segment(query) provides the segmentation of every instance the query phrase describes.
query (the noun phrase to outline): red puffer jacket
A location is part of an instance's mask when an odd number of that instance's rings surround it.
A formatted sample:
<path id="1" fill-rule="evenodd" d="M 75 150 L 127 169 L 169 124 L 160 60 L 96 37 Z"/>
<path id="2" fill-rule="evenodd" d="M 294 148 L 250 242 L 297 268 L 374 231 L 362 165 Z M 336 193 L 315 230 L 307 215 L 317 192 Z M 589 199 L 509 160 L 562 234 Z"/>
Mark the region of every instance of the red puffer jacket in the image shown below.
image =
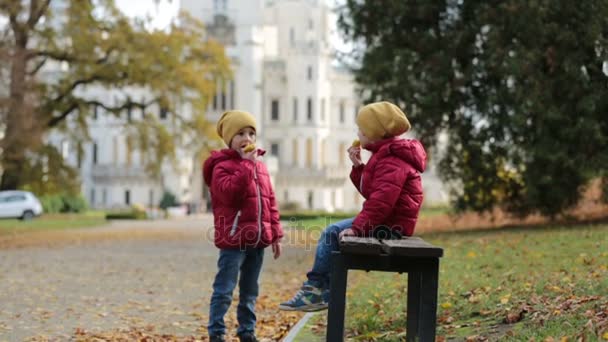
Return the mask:
<path id="1" fill-rule="evenodd" d="M 364 147 L 373 153 L 366 165 L 361 165 L 352 169 L 350 177 L 356 187 L 366 200 L 361 211 L 354 220 L 352 229 L 359 235 L 368 235 L 375 226 L 386 225 L 398 230 L 404 235 L 409 236 L 413 234 L 423 199 L 423 192 L 420 173 L 424 171 L 426 166 L 426 153 L 421 143 L 416 140 L 393 138 L 382 140 Z"/>
<path id="2" fill-rule="evenodd" d="M 279 215 L 274 193 L 266 166 L 260 161 L 254 162 L 241 158 L 237 151 L 230 149 L 224 149 L 219 151 L 213 151 L 210 157 L 204 162 L 203 173 L 205 182 L 210 188 L 214 218 L 215 232 L 214 236 L 215 244 L 218 248 L 227 249 L 250 247 L 266 247 L 283 237 L 283 231 L 279 221 Z M 263 155 L 265 151 L 259 151 L 259 155 Z"/>

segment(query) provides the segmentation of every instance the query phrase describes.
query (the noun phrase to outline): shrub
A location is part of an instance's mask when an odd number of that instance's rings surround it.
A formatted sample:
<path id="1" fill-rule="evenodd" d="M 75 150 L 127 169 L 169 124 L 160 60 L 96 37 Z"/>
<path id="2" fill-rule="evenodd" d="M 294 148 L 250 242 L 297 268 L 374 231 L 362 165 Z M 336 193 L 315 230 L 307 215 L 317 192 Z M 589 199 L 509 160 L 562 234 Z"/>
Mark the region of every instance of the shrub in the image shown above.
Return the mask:
<path id="1" fill-rule="evenodd" d="M 46 213 L 60 213 L 63 206 L 63 201 L 61 197 L 61 195 L 45 195 L 39 198 L 42 205 L 45 214 Z"/>
<path id="2" fill-rule="evenodd" d="M 167 208 L 179 205 L 176 196 L 172 193 L 168 191 L 165 191 L 161 199 L 159 206 L 161 209 L 166 210 Z"/>
<path id="3" fill-rule="evenodd" d="M 110 212 L 106 213 L 106 217 L 105 215 L 106 220 L 130 219 L 137 219 L 136 213 L 131 211 L 125 211 L 121 212 L 118 211 L 114 212 Z"/>
<path id="4" fill-rule="evenodd" d="M 88 207 L 86 202 L 81 195 L 56 194 L 54 195 L 45 195 L 40 197 L 40 201 L 43 207 L 45 213 L 80 213 L 86 211 Z"/>
<path id="5" fill-rule="evenodd" d="M 87 203 L 84 198 L 80 195 L 76 196 L 71 196 L 65 195 L 67 196 L 63 196 L 63 212 L 80 213 L 85 211 L 88 207 Z"/>
<path id="6" fill-rule="evenodd" d="M 134 213 L 136 219 L 146 219 L 147 217 L 146 210 L 144 206 L 140 204 L 133 204 L 131 208 L 131 212 Z"/>
<path id="7" fill-rule="evenodd" d="M 105 216 L 106 220 L 117 220 L 121 219 L 138 220 L 142 220 L 147 219 L 147 215 L 144 207 L 135 203 L 129 210 L 123 210 L 113 211 L 107 212 Z"/>

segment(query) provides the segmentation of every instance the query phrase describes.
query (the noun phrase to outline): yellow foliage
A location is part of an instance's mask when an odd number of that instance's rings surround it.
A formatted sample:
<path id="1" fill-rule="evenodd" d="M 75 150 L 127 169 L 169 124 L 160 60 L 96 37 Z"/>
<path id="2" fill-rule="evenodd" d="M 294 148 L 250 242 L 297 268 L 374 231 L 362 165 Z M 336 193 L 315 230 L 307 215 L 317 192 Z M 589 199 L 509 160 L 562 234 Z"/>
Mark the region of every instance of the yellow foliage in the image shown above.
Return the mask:
<path id="1" fill-rule="evenodd" d="M 446 303 L 442 303 L 441 306 L 444 309 L 448 309 L 452 307 L 452 304 L 448 302 L 444 302 Z"/>

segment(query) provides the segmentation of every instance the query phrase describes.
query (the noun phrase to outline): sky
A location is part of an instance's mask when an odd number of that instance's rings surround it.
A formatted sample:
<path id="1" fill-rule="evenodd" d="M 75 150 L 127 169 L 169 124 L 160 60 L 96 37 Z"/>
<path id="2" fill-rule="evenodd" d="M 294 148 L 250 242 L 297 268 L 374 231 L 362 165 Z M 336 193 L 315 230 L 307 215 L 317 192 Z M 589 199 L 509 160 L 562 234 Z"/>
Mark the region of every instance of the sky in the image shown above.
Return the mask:
<path id="1" fill-rule="evenodd" d="M 152 22 L 153 27 L 160 29 L 167 27 L 173 17 L 176 16 L 179 9 L 179 0 L 159 0 L 159 4 L 157 6 L 154 0 L 115 0 L 117 6 L 122 12 L 131 17 L 139 16 L 144 17 L 148 15 L 153 19 Z M 8 22 L 7 18 L 0 17 L 0 28 Z"/>
<path id="2" fill-rule="evenodd" d="M 130 17 L 134 17 L 138 16 L 142 17 L 149 16 L 152 18 L 152 25 L 156 28 L 161 29 L 167 27 L 173 17 L 176 16 L 179 9 L 179 0 L 174 0 L 170 1 L 166 0 L 159 0 L 159 4 L 157 6 L 154 0 L 115 0 L 116 4 L 120 10 Z"/>
<path id="3" fill-rule="evenodd" d="M 173 17 L 176 16 L 179 9 L 179 0 L 159 0 L 159 4 L 157 6 L 154 0 L 115 0 L 118 7 L 126 14 L 131 17 L 138 16 L 144 16 L 148 15 L 153 18 L 153 26 L 156 28 L 165 28 L 170 22 Z M 341 0 L 325 0 L 331 7 L 344 1 Z"/>

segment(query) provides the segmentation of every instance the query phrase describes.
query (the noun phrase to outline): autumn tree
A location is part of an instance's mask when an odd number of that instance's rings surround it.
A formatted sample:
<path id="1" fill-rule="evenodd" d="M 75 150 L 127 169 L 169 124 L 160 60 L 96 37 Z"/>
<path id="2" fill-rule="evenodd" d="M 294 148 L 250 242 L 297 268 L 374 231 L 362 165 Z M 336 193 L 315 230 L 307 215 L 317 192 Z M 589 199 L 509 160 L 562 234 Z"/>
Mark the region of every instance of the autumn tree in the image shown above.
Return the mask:
<path id="1" fill-rule="evenodd" d="M 74 183 L 76 172 L 64 163 L 56 148 L 48 144 L 49 134 L 60 133 L 72 140 L 74 146 L 80 146 L 89 139 L 88 125 L 97 108 L 120 119 L 133 147 L 144 151 L 148 157 L 146 165 L 151 174 L 158 174 L 162 162 L 173 157 L 177 147 L 198 144 L 211 134 L 212 128 L 204 115 L 208 100 L 215 92 L 217 82 L 230 76 L 229 65 L 222 46 L 209 40 L 201 23 L 183 13 L 167 30 L 151 30 L 148 20 L 128 18 L 117 9 L 113 0 L 0 0 L 0 128 L 1 166 L 3 170 L 0 189 L 13 189 L 36 183 L 47 191 L 53 191 L 49 186 L 59 187 Z M 92 96 L 92 89 L 112 90 L 121 94 L 109 102 Z M 129 89 L 143 89 L 149 95 L 144 98 L 133 98 Z M 144 115 L 134 120 L 127 114 L 136 108 Z M 158 107 L 169 117 L 164 123 L 158 120 Z M 47 185 L 39 183 L 44 179 Z"/>
<path id="2" fill-rule="evenodd" d="M 530 1 L 524 0 L 490 1 L 483 0 L 445 1 L 392 0 L 384 1 L 346 0 L 340 11 L 340 29 L 354 47 L 354 68 L 357 81 L 365 91 L 368 101 L 386 99 L 394 101 L 405 107 L 418 134 L 428 146 L 436 146 L 438 134 L 446 134 L 449 139 L 438 166 L 444 179 L 454 186 L 454 202 L 457 208 L 484 211 L 500 206 L 513 213 L 524 215 L 537 212 L 547 215 L 559 214 L 579 201 L 582 192 L 592 179 L 603 178 L 604 193 L 608 195 L 608 5 L 605 0 L 573 1 Z"/>

